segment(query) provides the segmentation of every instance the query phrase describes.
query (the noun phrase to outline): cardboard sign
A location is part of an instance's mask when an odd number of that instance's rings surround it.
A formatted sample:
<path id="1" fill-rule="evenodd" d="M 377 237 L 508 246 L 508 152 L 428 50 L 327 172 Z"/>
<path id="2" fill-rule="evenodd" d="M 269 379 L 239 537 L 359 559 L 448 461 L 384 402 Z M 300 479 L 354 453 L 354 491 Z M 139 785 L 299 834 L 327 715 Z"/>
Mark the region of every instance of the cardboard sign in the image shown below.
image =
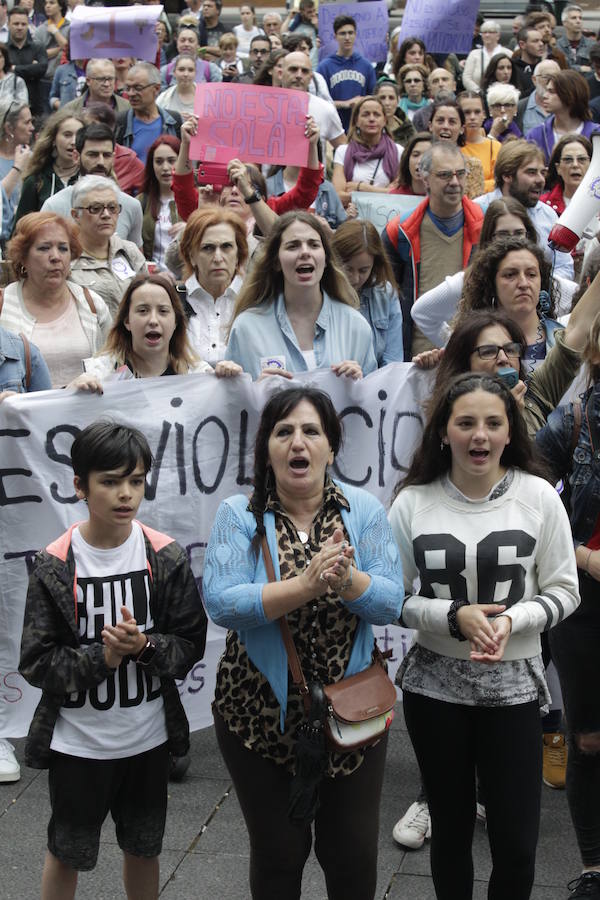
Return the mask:
<path id="1" fill-rule="evenodd" d="M 307 166 L 309 143 L 305 133 L 306 118 L 308 111 L 309 96 L 308 92 L 243 84 L 197 83 L 194 110 L 198 118 L 198 131 L 190 146 L 190 157 L 208 162 L 227 163 L 235 157 L 245 162 Z"/>
<path id="2" fill-rule="evenodd" d="M 70 59 L 108 58 L 131 57 L 152 62 L 156 59 L 158 40 L 156 33 L 156 24 L 163 10 L 163 5 L 135 6 L 105 8 L 101 7 L 77 6 L 73 12 L 70 28 Z"/>
<path id="3" fill-rule="evenodd" d="M 472 48 L 473 31 L 476 16 L 479 9 L 479 0 L 407 0 L 406 6 L 398 39 L 398 47 L 407 37 L 420 37 L 424 42 L 429 53 L 452 53 L 468 54 Z"/>
<path id="4" fill-rule="evenodd" d="M 358 209 L 358 218 L 371 221 L 380 232 L 387 224 L 389 220 L 400 214 L 402 220 L 408 217 L 413 211 L 425 198 L 421 196 L 384 194 L 368 192 L 352 192 L 352 201 Z"/>
<path id="5" fill-rule="evenodd" d="M 319 6 L 319 35 L 321 42 L 319 53 L 319 61 L 338 52 L 338 47 L 333 30 L 333 22 L 338 15 L 351 15 L 357 23 L 357 35 L 354 49 L 368 60 L 372 62 L 386 61 L 387 55 L 387 36 L 389 25 L 389 16 L 385 0 L 372 0 L 372 2 L 332 3 Z"/>

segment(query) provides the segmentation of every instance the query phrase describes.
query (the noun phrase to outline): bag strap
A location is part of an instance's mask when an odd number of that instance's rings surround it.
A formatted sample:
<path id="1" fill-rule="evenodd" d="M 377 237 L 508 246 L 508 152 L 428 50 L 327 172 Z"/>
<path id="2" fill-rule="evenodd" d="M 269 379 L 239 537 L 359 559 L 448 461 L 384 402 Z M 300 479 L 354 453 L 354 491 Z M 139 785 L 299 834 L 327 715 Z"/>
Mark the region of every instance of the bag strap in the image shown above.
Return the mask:
<path id="1" fill-rule="evenodd" d="M 570 445 L 570 456 L 571 458 L 578 444 L 581 429 L 582 419 L 582 404 L 580 400 L 576 400 L 573 405 L 573 409 L 574 421 Z"/>
<path id="2" fill-rule="evenodd" d="M 25 382 L 26 390 L 29 391 L 31 383 L 31 373 L 32 369 L 31 364 L 31 349 L 29 340 L 24 333 L 20 332 L 19 335 L 22 340 L 24 346 L 25 362 L 26 375 L 25 376 Z"/>
<path id="3" fill-rule="evenodd" d="M 89 290 L 87 287 L 84 287 L 83 290 L 85 298 L 93 315 L 97 314 L 96 308 Z"/>
<path id="4" fill-rule="evenodd" d="M 309 690 L 291 632 L 285 615 L 278 619 L 281 634 L 288 659 L 288 664 L 294 685 L 297 687 L 302 697 L 306 713 L 310 711 L 310 701 Z M 269 582 L 275 582 L 276 580 L 272 558 L 266 537 L 264 534 L 261 540 L 262 553 Z"/>

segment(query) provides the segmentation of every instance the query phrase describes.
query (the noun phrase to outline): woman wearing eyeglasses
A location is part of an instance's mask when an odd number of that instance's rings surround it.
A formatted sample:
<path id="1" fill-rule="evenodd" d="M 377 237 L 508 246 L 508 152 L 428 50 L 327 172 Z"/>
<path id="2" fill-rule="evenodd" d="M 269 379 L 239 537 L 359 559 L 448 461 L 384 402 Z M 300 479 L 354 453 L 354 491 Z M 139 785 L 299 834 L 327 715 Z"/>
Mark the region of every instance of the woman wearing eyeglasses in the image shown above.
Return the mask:
<path id="1" fill-rule="evenodd" d="M 72 215 L 80 227 L 79 237 L 82 247 L 82 254 L 71 264 L 71 279 L 84 287 L 93 287 L 107 304 L 112 315 L 116 313 L 126 288 L 138 273 L 147 273 L 146 259 L 134 243 L 123 239 L 115 233 L 120 209 L 118 188 L 111 180 L 101 176 L 89 175 L 76 182 L 71 197 Z"/>
<path id="2" fill-rule="evenodd" d="M 426 106 L 431 102 L 427 97 L 427 81 L 429 73 L 426 67 L 422 65 L 405 64 L 398 72 L 397 77 L 403 95 L 400 99 L 399 105 L 409 119 L 412 120 L 417 110 Z"/>
<path id="3" fill-rule="evenodd" d="M 521 138 L 523 136 L 521 131 L 514 120 L 517 113 L 520 91 L 511 84 L 496 83 L 490 86 L 486 93 L 486 100 L 490 115 L 484 122 L 483 126 L 488 136 L 502 143 L 509 137 Z"/>
<path id="4" fill-rule="evenodd" d="M 546 186 L 548 190 L 540 196 L 540 200 L 553 208 L 559 216 L 563 213 L 589 168 L 592 156 L 592 145 L 590 140 L 585 136 L 573 133 L 564 136 L 556 143 L 549 162 Z"/>
<path id="5" fill-rule="evenodd" d="M 69 275 L 71 265 L 81 252 L 76 226 L 72 220 L 67 220 L 51 212 L 29 213 L 18 221 L 13 237 L 7 247 L 6 255 L 12 264 L 18 280 L 4 288 L 0 318 L 0 325 L 12 332 L 21 333 L 41 351 L 50 372 L 52 386 L 56 388 L 66 385 L 82 372 L 82 360 L 102 349 L 112 324 L 109 309 L 98 294 L 73 282 Z"/>

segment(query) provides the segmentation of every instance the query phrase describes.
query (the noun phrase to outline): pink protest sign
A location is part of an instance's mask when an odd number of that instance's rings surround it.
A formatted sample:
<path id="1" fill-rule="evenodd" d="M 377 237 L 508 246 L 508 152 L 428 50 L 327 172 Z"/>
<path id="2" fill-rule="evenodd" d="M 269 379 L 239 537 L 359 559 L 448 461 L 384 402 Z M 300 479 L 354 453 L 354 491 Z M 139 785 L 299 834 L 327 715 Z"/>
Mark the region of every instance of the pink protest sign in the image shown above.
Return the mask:
<path id="1" fill-rule="evenodd" d="M 103 7 L 77 6 L 73 12 L 70 30 L 70 59 L 134 57 L 154 62 L 157 54 L 156 22 L 164 9 L 160 4 L 151 6 Z"/>
<path id="2" fill-rule="evenodd" d="M 308 140 L 304 134 L 309 97 L 307 92 L 253 85 L 218 83 L 196 84 L 195 113 L 198 117 L 198 133 L 191 141 L 190 158 L 211 162 L 226 163 L 235 157 L 247 162 L 305 166 L 308 158 Z"/>

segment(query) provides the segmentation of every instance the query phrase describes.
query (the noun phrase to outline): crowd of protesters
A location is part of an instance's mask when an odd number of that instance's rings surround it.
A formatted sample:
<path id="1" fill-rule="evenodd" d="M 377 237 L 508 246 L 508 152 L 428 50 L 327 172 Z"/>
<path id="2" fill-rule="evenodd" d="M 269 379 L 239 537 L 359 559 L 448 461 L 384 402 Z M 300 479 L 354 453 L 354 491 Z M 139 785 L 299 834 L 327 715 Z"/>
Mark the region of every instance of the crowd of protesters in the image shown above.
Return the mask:
<path id="1" fill-rule="evenodd" d="M 567 887 L 569 898 L 600 898 L 600 703 L 597 699 L 600 559 L 598 447 L 600 434 L 600 219 L 593 216 L 572 252 L 554 250 L 547 239 L 590 168 L 600 117 L 600 41 L 576 4 L 531 3 L 509 24 L 477 16 L 470 52 L 443 54 L 390 26 L 387 59 L 375 63 L 360 52 L 360 26 L 345 12 L 332 22 L 337 52 L 323 55 L 315 0 L 300 0 L 284 16 L 245 5 L 224 17 L 221 0 L 166 3 L 157 24 L 157 58 L 71 58 L 70 23 L 81 0 L 0 0 L 0 401 L 57 387 L 102 395 L 106 379 L 173 376 L 278 379 L 281 387 L 262 412 L 256 440 L 253 492 L 221 503 L 206 552 L 203 597 L 209 618 L 228 629 L 213 708 L 218 743 L 236 788 L 251 841 L 249 893 L 257 900 L 298 898 L 313 833 L 330 900 L 368 900 L 375 895 L 380 799 L 388 735 L 367 749 L 328 753 L 316 784 L 317 802 L 298 828 L 289 821 L 288 799 L 298 788 L 304 705 L 288 680 L 286 651 L 276 620 L 286 618 L 304 670 L 319 683 L 334 683 L 370 665 L 375 623 L 415 628 L 415 641 L 398 670 L 406 720 L 421 774 L 415 800 L 394 824 L 393 839 L 412 850 L 431 840 L 431 867 L 437 900 L 471 900 L 473 888 L 472 839 L 477 818 L 487 821 L 492 860 L 489 900 L 529 900 L 533 885 L 542 785 L 565 791 L 583 865 Z M 189 732 L 174 684 L 203 653 L 207 618 L 182 550 L 173 540 L 134 520 L 152 459 L 145 437 L 130 427 L 95 423 L 80 433 L 71 450 L 77 496 L 88 503 L 88 520 L 51 544 L 36 560 L 27 597 L 20 672 L 43 692 L 25 750 L 28 764 L 50 768 L 51 815 L 41 898 L 74 898 L 78 872 L 95 866 L 101 822 L 113 811 L 129 899 L 156 899 L 168 773 L 185 774 Z M 294 374 L 324 368 L 351 382 L 402 361 L 413 365 L 427 385 L 422 442 L 388 512 L 367 492 L 335 480 L 329 472 L 342 441 L 341 424 L 329 396 L 312 388 L 288 387 Z M 220 168 L 193 157 L 196 84 L 221 82 L 308 93 L 306 163 L 262 167 L 234 156 Z M 71 602 L 87 581 L 131 579 L 133 600 L 155 624 L 145 631 L 126 605 L 85 641 L 85 605 Z M 123 739 L 126 709 L 102 710 L 88 699 L 106 680 L 143 678 L 150 703 L 135 711 L 139 740 Z M 370 195 L 396 197 L 400 211 L 379 228 L 361 213 Z M 7 736 L 0 739 L 0 783 L 18 781 L 21 769 Z M 92 784 L 95 798 L 78 819 L 78 795 Z M 439 733 L 452 734 L 452 749 L 440 757 Z"/>

